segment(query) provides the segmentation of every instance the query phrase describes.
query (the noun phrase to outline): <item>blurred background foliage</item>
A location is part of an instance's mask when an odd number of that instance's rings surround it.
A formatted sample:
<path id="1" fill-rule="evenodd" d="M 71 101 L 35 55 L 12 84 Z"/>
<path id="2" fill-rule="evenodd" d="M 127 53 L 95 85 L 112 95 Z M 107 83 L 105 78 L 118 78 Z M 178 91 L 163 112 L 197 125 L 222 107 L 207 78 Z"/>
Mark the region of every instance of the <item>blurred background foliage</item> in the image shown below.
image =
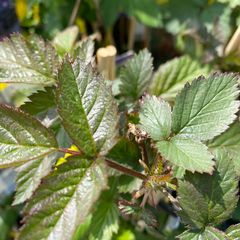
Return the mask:
<path id="1" fill-rule="evenodd" d="M 202 64 L 208 64 L 213 69 L 240 72 L 240 56 L 238 52 L 224 53 L 227 44 L 240 23 L 240 0 L 234 0 L 67 0 L 0 0 L 0 39 L 9 35 L 13 32 L 20 31 L 25 35 L 38 34 L 53 43 L 60 56 L 71 51 L 74 44 L 88 36 L 98 36 L 95 49 L 110 44 L 116 45 L 118 55 L 131 50 L 137 51 L 145 47 L 150 50 L 154 58 L 155 67 L 177 56 L 188 55 L 189 59 L 183 58 L 190 63 L 195 63 L 191 59 L 195 59 Z M 181 232 L 183 228 L 173 210 L 168 205 L 160 204 L 157 209 L 151 209 L 160 224 L 161 234 L 150 227 L 145 232 L 141 231 L 144 225 L 141 221 L 138 226 L 130 225 L 123 220 L 120 224 L 120 231 L 114 236 L 114 240 L 172 239 Z M 26 86 L 22 84 L 17 86 L 12 85 L 0 84 L 0 101 L 5 101 L 14 105 L 19 106 L 33 114 L 40 114 L 42 106 L 51 108 L 54 104 L 52 89 L 46 89 Z M 0 175 L 0 240 L 7 240 L 14 237 L 16 227 L 19 225 L 19 214 L 22 206 L 15 208 L 11 207 L 15 176 L 14 170 L 1 170 Z M 58 129 L 55 111 L 49 110 L 47 115 L 37 115 L 46 124 L 52 125 L 55 132 L 64 145 L 69 146 L 68 138 L 64 134 L 63 129 Z M 127 160 L 133 156 L 139 158 L 134 147 L 129 148 L 127 143 L 119 146 L 119 151 L 128 153 Z M 220 228 L 225 229 L 228 224 L 240 222 L 240 202 L 231 220 Z M 83 237 L 89 227 L 87 222 L 78 231 L 75 239 L 84 239 Z M 147 212 L 139 213 L 146 221 L 149 217 Z M 32 100 L 33 104 L 26 107 L 23 103 Z M 124 190 L 124 178 L 120 187 Z M 75 26 L 69 29 L 71 25 Z"/>

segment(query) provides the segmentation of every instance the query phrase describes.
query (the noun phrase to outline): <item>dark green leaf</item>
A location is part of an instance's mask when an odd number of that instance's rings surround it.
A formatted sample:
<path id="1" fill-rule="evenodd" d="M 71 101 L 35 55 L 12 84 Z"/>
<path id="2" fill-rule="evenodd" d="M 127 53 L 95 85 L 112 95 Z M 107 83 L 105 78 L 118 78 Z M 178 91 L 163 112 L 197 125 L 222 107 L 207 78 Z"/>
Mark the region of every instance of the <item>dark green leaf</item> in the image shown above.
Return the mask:
<path id="1" fill-rule="evenodd" d="M 4 167 L 15 166 L 27 161 L 39 158 L 49 154 L 56 151 L 57 145 L 55 138 L 52 133 L 39 122 L 35 119 L 17 109 L 16 109 L 1 105 L 0 108 L 0 167 Z"/>
<path id="2" fill-rule="evenodd" d="M 199 174 L 197 173 L 193 174 L 187 173 L 185 176 L 185 180 L 180 181 L 179 184 L 178 193 L 180 205 L 183 209 L 180 213 L 184 221 L 189 224 L 194 228 L 203 228 L 209 224 L 212 225 L 217 225 L 228 219 L 234 210 L 237 204 L 238 199 L 237 195 L 237 191 L 238 181 L 235 175 L 232 161 L 226 153 L 217 152 L 216 157 L 216 170 L 212 176 L 207 174 Z"/>
<path id="3" fill-rule="evenodd" d="M 68 159 L 67 164 L 60 165 L 57 170 L 50 175 L 46 177 L 31 201 L 28 204 L 25 210 L 28 214 L 25 224 L 21 230 L 19 240 L 34 240 L 57 239 L 66 240 L 72 238 L 78 226 L 84 222 L 88 215 L 93 205 L 98 198 L 101 192 L 106 186 L 106 178 L 105 165 L 101 160 L 89 161 L 83 158 L 78 158 L 72 157 Z"/>
<path id="4" fill-rule="evenodd" d="M 100 152 L 101 154 L 105 153 L 114 145 L 116 137 L 118 133 L 117 129 L 118 121 L 117 106 L 110 91 L 104 83 L 102 76 L 97 74 L 90 64 L 86 65 L 78 59 L 71 63 L 70 61 L 66 59 L 59 73 L 59 83 L 57 97 L 58 111 L 62 119 L 63 124 L 67 132 L 79 149 L 89 156 L 94 156 Z"/>
<path id="5" fill-rule="evenodd" d="M 136 56 L 128 62 L 125 67 L 122 68 L 120 76 L 121 81 L 120 90 L 121 94 L 126 97 L 133 101 L 138 99 L 138 98 L 142 96 L 149 86 L 151 75 L 152 77 L 152 69 L 153 71 L 152 61 L 153 61 L 150 53 L 147 49 L 143 49 L 145 50 L 140 51 L 138 55 L 134 55 Z"/>
<path id="6" fill-rule="evenodd" d="M 23 83 L 27 84 L 36 85 L 46 86 L 51 85 L 55 82 L 56 78 L 57 70 L 59 63 L 54 48 L 49 44 L 44 42 L 41 38 L 34 36 L 28 37 L 30 38 L 25 38 L 18 34 L 13 34 L 10 39 L 6 39 L 0 43 L 0 82 L 13 83 Z"/>

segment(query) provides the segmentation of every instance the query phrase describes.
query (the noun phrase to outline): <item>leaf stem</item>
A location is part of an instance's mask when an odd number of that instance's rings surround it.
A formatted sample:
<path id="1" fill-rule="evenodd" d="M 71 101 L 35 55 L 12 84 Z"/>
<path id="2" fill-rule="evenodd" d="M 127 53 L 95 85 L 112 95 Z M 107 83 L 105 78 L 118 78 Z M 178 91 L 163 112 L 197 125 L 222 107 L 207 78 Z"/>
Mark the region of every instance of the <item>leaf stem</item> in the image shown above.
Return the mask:
<path id="1" fill-rule="evenodd" d="M 65 148 L 59 148 L 58 151 L 71 154 L 71 155 L 78 156 L 82 155 L 83 154 L 79 151 L 76 151 Z"/>

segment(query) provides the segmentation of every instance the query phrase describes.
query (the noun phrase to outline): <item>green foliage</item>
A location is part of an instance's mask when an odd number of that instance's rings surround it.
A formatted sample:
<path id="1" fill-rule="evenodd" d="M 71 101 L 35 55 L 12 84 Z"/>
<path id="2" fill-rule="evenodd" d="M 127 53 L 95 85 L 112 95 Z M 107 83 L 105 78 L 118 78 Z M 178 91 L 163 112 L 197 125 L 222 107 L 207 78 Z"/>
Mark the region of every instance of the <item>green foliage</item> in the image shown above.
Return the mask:
<path id="1" fill-rule="evenodd" d="M 41 38 L 36 36 L 32 36 L 27 39 L 20 35 L 16 34 L 12 35 L 11 39 L 6 39 L 0 43 L 0 82 L 13 83 L 21 83 L 33 85 L 49 86 L 55 83 L 58 65 L 59 65 L 57 56 L 53 48 L 50 44 L 44 42 Z"/>
<path id="2" fill-rule="evenodd" d="M 152 59 L 151 55 L 147 49 L 140 51 L 140 53 L 130 60 L 127 64 L 122 70 L 120 76 L 121 82 L 120 89 L 120 93 L 127 98 L 128 98 L 132 101 L 134 101 L 138 99 L 142 96 L 147 89 L 149 84 L 152 73 Z"/>
<path id="3" fill-rule="evenodd" d="M 54 172 L 45 179 L 32 200 L 27 205 L 25 210 L 28 214 L 27 221 L 20 233 L 19 240 L 24 239 L 24 240 L 57 239 L 69 239 L 69 237 L 73 235 L 79 224 L 83 223 L 90 211 L 93 205 L 98 198 L 102 189 L 106 188 L 106 180 L 105 167 L 103 162 L 99 160 L 93 161 L 91 162 L 86 159 L 72 157 L 67 164 L 64 164 L 58 167 L 58 170 Z"/>
<path id="4" fill-rule="evenodd" d="M 228 237 L 232 240 L 238 240 L 240 235 L 240 224 L 235 224 L 237 225 L 233 225 L 229 227 L 226 231 L 226 233 L 227 237 Z"/>
<path id="5" fill-rule="evenodd" d="M 116 137 L 118 133 L 116 127 L 118 123 L 117 108 L 110 91 L 106 87 L 103 78 L 95 72 L 91 65 L 86 65 L 77 58 L 72 64 L 67 58 L 59 72 L 59 81 L 57 97 L 58 111 L 62 118 L 63 124 L 70 137 L 74 140 L 74 142 L 79 148 L 84 153 L 89 156 L 94 156 L 99 153 L 102 154 L 110 149 L 114 145 Z"/>
<path id="6" fill-rule="evenodd" d="M 191 81 L 200 75 L 205 75 L 209 73 L 209 66 L 202 66 L 199 61 L 191 59 L 190 57 L 186 55 L 169 61 L 166 63 L 160 66 L 156 73 L 155 72 L 154 77 L 150 87 L 150 93 L 154 95 L 163 97 L 165 99 L 170 100 L 174 99 L 178 91 L 182 89 L 185 83 Z"/>

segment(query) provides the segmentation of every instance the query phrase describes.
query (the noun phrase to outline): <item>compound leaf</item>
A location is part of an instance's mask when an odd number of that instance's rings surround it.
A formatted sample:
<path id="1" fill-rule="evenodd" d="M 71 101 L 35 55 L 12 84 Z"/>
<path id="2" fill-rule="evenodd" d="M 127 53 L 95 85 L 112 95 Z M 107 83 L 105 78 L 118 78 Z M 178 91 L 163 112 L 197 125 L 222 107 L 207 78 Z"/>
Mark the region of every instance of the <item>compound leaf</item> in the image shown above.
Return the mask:
<path id="1" fill-rule="evenodd" d="M 121 82 L 120 87 L 120 91 L 122 95 L 129 99 L 134 101 L 135 100 L 139 99 L 144 93 L 147 89 L 149 85 L 152 74 L 153 68 L 152 63 L 153 61 L 150 52 L 146 49 L 143 50 L 139 52 L 139 54 L 134 56 L 134 58 L 129 61 L 126 66 L 122 68 L 120 76 Z"/>
<path id="2" fill-rule="evenodd" d="M 195 174 L 188 173 L 185 175 L 185 179 L 180 181 L 178 190 L 179 202 L 183 210 L 179 213 L 184 222 L 190 225 L 194 228 L 203 228 L 208 225 L 217 225 L 228 219 L 236 207 L 238 199 L 237 195 L 238 189 L 238 181 L 234 172 L 233 164 L 227 153 L 217 152 L 216 155 L 216 169 L 212 175 L 195 173 Z"/>
<path id="3" fill-rule="evenodd" d="M 207 78 L 201 77 L 193 81 L 191 85 L 187 83 L 184 88 L 176 98 L 176 103 L 173 109 L 173 132 L 182 136 L 193 138 L 200 140 L 209 140 L 218 135 L 226 130 L 236 117 L 235 113 L 238 111 L 239 106 L 239 102 L 235 100 L 237 97 L 239 92 L 237 85 L 238 78 L 232 74 L 214 74 Z"/>
<path id="4" fill-rule="evenodd" d="M 206 227 L 205 229 L 201 231 L 197 230 L 188 230 L 184 232 L 180 235 L 177 238 L 181 240 L 217 240 L 225 240 L 227 239 L 225 234 L 219 230 L 215 228 L 211 227 Z"/>
<path id="5" fill-rule="evenodd" d="M 150 88 L 150 93 L 153 95 L 160 96 L 165 99 L 172 100 L 174 99 L 178 91 L 182 89 L 185 83 L 191 81 L 200 75 L 204 75 L 208 74 L 209 70 L 208 66 L 203 66 L 197 61 L 192 59 L 186 55 L 169 61 L 165 64 L 161 65 L 155 74 Z"/>
<path id="6" fill-rule="evenodd" d="M 36 36 L 32 36 L 28 38 L 25 38 L 19 34 L 15 34 L 1 42 L 0 43 L 0 82 L 13 83 L 20 83 L 45 86 L 51 85 L 56 81 L 57 70 L 59 62 L 54 49 L 50 44 L 46 43 L 40 38 Z"/>
<path id="7" fill-rule="evenodd" d="M 67 240 L 72 238 L 78 226 L 84 222 L 88 215 L 93 205 L 98 198 L 101 192 L 106 186 L 106 168 L 104 162 L 99 160 L 91 161 L 81 158 L 72 157 L 68 159 L 67 164 L 60 165 L 51 175 L 47 176 L 35 194 L 33 199 L 29 202 L 25 210 L 28 214 L 26 218 L 26 222 L 21 231 L 19 236 L 19 240 L 43 240 L 58 239 Z"/>
<path id="8" fill-rule="evenodd" d="M 110 90 L 106 86 L 102 77 L 96 73 L 90 64 L 86 65 L 78 59 L 71 63 L 68 59 L 65 59 L 62 67 L 59 73 L 59 83 L 57 97 L 58 111 L 61 117 L 64 126 L 69 135 L 80 150 L 89 156 L 93 156 L 100 152 L 101 153 L 105 153 L 114 145 L 117 134 L 118 115 L 117 112 L 117 107 Z"/>
<path id="9" fill-rule="evenodd" d="M 235 224 L 237 225 L 233 225 L 229 227 L 226 231 L 226 233 L 227 237 L 228 237 L 232 240 L 239 240 L 240 234 L 240 224 Z"/>
<path id="10" fill-rule="evenodd" d="M 56 154 L 51 154 L 51 155 L 41 158 L 30 161 L 16 168 L 17 176 L 16 182 L 17 182 L 15 198 L 13 204 L 14 205 L 22 203 L 29 199 L 40 184 L 43 177 L 44 177 L 49 174 L 52 168 L 52 166 L 56 158 Z"/>
<path id="11" fill-rule="evenodd" d="M 182 138 L 181 136 L 176 136 L 167 141 L 161 141 L 157 142 L 157 148 L 164 158 L 172 163 L 172 164 L 184 169 L 194 172 L 196 171 L 201 173 L 205 172 L 212 173 L 214 164 L 213 157 L 210 153 L 205 145 L 195 140 L 191 139 Z"/>
<path id="12" fill-rule="evenodd" d="M 144 101 L 141 107 L 140 116 L 139 114 L 140 120 L 140 128 L 145 131 L 150 135 L 152 139 L 156 140 L 161 140 L 166 138 L 170 135 L 171 129 L 171 108 L 169 104 L 163 100 L 154 96 L 147 96 L 144 100 Z"/>
<path id="13" fill-rule="evenodd" d="M 49 154 L 56 151 L 57 143 L 53 134 L 38 121 L 30 116 L 17 109 L 16 109 L 1 105 L 0 108 L 0 167 L 4 167 L 15 166 L 27 161 L 39 158 Z"/>

